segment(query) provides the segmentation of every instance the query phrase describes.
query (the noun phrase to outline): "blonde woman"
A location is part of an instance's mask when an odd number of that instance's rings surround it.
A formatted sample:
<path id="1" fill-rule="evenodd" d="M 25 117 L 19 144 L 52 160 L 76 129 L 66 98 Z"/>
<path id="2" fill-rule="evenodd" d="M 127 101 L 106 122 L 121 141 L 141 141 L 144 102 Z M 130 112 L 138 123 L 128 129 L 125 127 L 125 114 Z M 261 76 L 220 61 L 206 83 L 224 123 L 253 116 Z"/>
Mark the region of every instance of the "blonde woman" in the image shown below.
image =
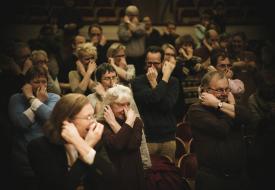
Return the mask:
<path id="1" fill-rule="evenodd" d="M 97 51 L 95 47 L 94 47 L 92 43 L 83 43 L 78 46 L 76 52 L 78 59 L 76 63 L 77 67 L 77 70 L 71 71 L 69 73 L 69 81 L 71 89 L 72 92 L 77 93 L 85 94 L 85 95 L 89 94 L 94 91 L 93 90 L 94 81 L 90 78 L 94 72 L 96 68 Z"/>
<path id="2" fill-rule="evenodd" d="M 117 73 L 120 79 L 120 82 L 125 83 L 123 84 L 129 85 L 130 81 L 135 78 L 135 69 L 134 65 L 131 64 L 127 64 L 126 60 L 126 56 L 125 51 L 126 47 L 120 43 L 114 43 L 108 48 L 107 52 L 107 56 L 109 60 L 109 63 L 113 66 Z"/>

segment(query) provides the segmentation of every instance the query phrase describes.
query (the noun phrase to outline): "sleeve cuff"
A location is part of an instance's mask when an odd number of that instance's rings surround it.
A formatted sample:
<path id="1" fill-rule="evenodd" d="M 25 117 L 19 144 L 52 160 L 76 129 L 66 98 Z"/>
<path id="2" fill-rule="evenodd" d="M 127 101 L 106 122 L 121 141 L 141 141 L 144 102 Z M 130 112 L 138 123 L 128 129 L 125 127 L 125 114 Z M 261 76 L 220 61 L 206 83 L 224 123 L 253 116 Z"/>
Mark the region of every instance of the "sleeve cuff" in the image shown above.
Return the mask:
<path id="1" fill-rule="evenodd" d="M 35 98 L 31 104 L 31 110 L 34 111 L 35 111 L 43 104 L 39 99 Z"/>
<path id="2" fill-rule="evenodd" d="M 95 158 L 96 152 L 93 148 L 91 148 L 88 154 L 83 157 L 84 162 L 85 162 L 90 165 L 93 164 Z"/>
<path id="3" fill-rule="evenodd" d="M 26 115 L 29 120 L 33 123 L 35 120 L 35 115 L 31 108 L 32 107 L 29 108 L 25 111 L 22 113 Z"/>

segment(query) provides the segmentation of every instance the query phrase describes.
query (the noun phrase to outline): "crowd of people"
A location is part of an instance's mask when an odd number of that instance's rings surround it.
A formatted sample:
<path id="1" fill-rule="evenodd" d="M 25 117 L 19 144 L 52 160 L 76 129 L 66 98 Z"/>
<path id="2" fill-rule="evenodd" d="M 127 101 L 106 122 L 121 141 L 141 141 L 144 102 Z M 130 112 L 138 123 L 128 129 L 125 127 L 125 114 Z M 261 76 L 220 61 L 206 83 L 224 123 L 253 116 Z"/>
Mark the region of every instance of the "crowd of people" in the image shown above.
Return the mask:
<path id="1" fill-rule="evenodd" d="M 178 161 L 175 155 L 177 147 L 175 140 L 177 125 L 185 117 L 192 130 L 192 150 L 198 161 L 198 169 L 193 189 L 200 190 L 254 189 L 272 186 L 272 177 L 275 171 L 272 154 L 272 147 L 274 143 L 275 89 L 275 72 L 270 53 L 274 49 L 268 41 L 249 41 L 244 32 L 226 33 L 225 22 L 215 22 L 215 17 L 208 12 L 204 12 L 200 23 L 194 26 L 195 37 L 187 33 L 183 34 L 177 33 L 175 22 L 168 22 L 163 32 L 158 31 L 152 24 L 151 18 L 147 16 L 140 18 L 139 8 L 133 4 L 125 8 L 125 15 L 117 29 L 118 41 L 114 42 L 108 40 L 99 24 L 90 25 L 87 32 L 88 40 L 78 32 L 82 26 L 79 19 L 73 18 L 60 20 L 58 31 L 51 23 L 43 25 L 37 38 L 26 41 L 9 41 L 1 53 L 0 82 L 4 87 L 1 98 L 1 146 L 4 153 L 2 164 L 2 172 L 7 178 L 11 189 L 35 190 L 42 189 L 102 189 L 143 190 L 157 189 L 148 182 L 149 169 L 155 167 L 152 156 L 167 158 L 176 167 Z M 196 100 L 191 103 L 187 101 L 186 83 L 191 80 L 200 82 L 192 96 Z M 183 185 L 173 186 L 174 189 L 183 189 Z"/>

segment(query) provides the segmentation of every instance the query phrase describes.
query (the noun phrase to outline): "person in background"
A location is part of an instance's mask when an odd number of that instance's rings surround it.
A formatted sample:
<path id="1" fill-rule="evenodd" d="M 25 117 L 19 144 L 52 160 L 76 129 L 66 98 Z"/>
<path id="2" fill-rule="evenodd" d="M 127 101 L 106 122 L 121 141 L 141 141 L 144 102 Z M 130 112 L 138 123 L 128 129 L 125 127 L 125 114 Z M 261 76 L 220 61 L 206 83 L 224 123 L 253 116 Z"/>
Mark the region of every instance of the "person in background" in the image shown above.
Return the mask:
<path id="1" fill-rule="evenodd" d="M 116 189 L 115 182 L 117 173 L 104 148 L 100 142 L 103 131 L 103 125 L 97 122 L 94 116 L 94 111 L 88 99 L 83 94 L 69 93 L 71 94 L 64 95 L 56 104 L 51 115 L 44 126 L 44 132 L 45 136 L 35 139 L 28 144 L 28 154 L 32 168 L 34 169 L 39 181 L 39 189 L 42 190 L 51 189 L 55 190 L 82 189 L 86 190 L 95 189 L 101 190 Z"/>
<path id="2" fill-rule="evenodd" d="M 22 88 L 22 93 L 17 93 L 11 96 L 9 103 L 9 115 L 12 123 L 15 129 L 12 147 L 12 168 L 13 178 L 17 181 L 11 185 L 15 185 L 14 189 L 21 189 L 32 190 L 36 189 L 37 181 L 36 177 L 30 165 L 29 160 L 27 154 L 27 146 L 30 141 L 43 135 L 42 128 L 43 125 L 49 117 L 50 114 L 57 101 L 60 99 L 60 96 L 56 94 L 47 92 L 47 87 L 48 73 L 46 69 L 41 65 L 37 65 L 30 68 L 26 74 L 25 79 L 26 83 Z"/>
<path id="3" fill-rule="evenodd" d="M 131 89 L 125 86 L 121 85 L 116 85 L 107 90 L 103 101 L 104 105 L 101 116 L 104 121 L 104 127 L 103 140 L 107 151 L 110 158 L 113 162 L 117 168 L 120 175 L 118 182 L 121 186 L 120 185 L 120 189 L 125 190 L 145 190 L 145 181 L 140 150 L 142 135 L 143 122 L 141 120 L 130 106 L 130 104 L 133 100 Z"/>
<path id="4" fill-rule="evenodd" d="M 103 35 L 103 31 L 102 27 L 98 24 L 92 24 L 94 25 L 90 25 L 88 29 L 88 34 L 90 42 L 96 47 L 97 51 L 97 58 L 96 62 L 98 66 L 99 65 L 105 62 L 107 62 L 107 58 L 106 56 L 107 50 L 110 45 L 107 40 L 105 36 Z"/>
<path id="5" fill-rule="evenodd" d="M 170 21 L 169 20 L 166 24 L 165 28 L 164 28 L 162 36 L 161 34 L 162 44 L 168 43 L 173 45 L 174 47 L 175 45 L 175 41 L 179 36 L 179 35 L 176 31 L 176 24 L 174 22 Z"/>
<path id="6" fill-rule="evenodd" d="M 122 83 L 126 85 L 130 85 L 130 81 L 134 79 L 135 77 L 135 68 L 133 64 L 127 64 L 126 59 L 126 55 L 125 53 L 126 47 L 120 43 L 114 43 L 108 48 L 107 55 L 108 59 L 109 57 L 109 62 L 113 67 L 116 71 L 119 77 L 120 84 L 121 83 Z"/>
<path id="7" fill-rule="evenodd" d="M 234 78 L 234 73 L 232 69 L 232 64 L 227 53 L 227 52 L 222 49 L 216 49 L 211 52 L 210 60 L 211 64 L 208 68 L 209 71 L 214 70 L 216 70 L 220 72 L 223 72 L 228 79 L 230 89 L 232 94 L 233 94 L 239 99 L 241 95 L 245 92 L 245 88 L 244 84 L 241 80 L 237 79 Z"/>
<path id="8" fill-rule="evenodd" d="M 60 66 L 60 69 L 58 75 L 59 84 L 63 94 L 65 94 L 71 91 L 70 87 L 69 80 L 68 76 L 70 71 L 75 70 L 76 70 L 76 61 L 78 60 L 76 51 L 79 45 L 82 44 L 86 43 L 86 39 L 84 36 L 80 35 L 77 35 L 73 38 L 70 49 L 68 47 L 69 51 L 65 57 L 64 55 L 64 60 Z"/>
<path id="9" fill-rule="evenodd" d="M 145 16 L 143 19 L 144 25 L 145 23 L 146 37 L 145 44 L 146 50 L 149 47 L 154 45 L 155 46 L 160 46 L 161 44 L 160 32 L 155 28 L 152 25 L 152 21 L 150 17 L 149 16 Z"/>
<path id="10" fill-rule="evenodd" d="M 119 41 L 126 47 L 127 63 L 132 64 L 135 66 L 136 71 L 136 75 L 140 75 L 140 74 L 144 73 L 143 66 L 142 62 L 143 64 L 145 49 L 145 39 L 146 33 L 144 24 L 139 22 L 139 10 L 136 6 L 132 5 L 126 7 L 125 14 L 123 21 L 119 25 L 117 34 L 118 34 Z"/>
<path id="11" fill-rule="evenodd" d="M 77 67 L 77 69 L 69 72 L 69 81 L 71 89 L 71 91 L 75 93 L 79 93 L 88 95 L 91 92 L 93 92 L 94 81 L 91 78 L 91 77 L 95 70 L 97 66 L 95 62 L 97 58 L 97 53 L 96 49 L 93 45 L 92 43 L 86 43 L 79 45 L 77 49 L 77 55 L 78 59 L 76 63 Z"/>
<path id="12" fill-rule="evenodd" d="M 143 75 L 136 77 L 132 83 L 132 87 L 134 98 L 143 121 L 146 138 L 150 154 L 161 156 L 167 156 L 174 160 L 176 147 L 175 139 L 176 125 L 176 118 L 174 114 L 174 110 L 179 94 L 179 81 L 171 75 L 175 67 L 176 61 L 172 58 L 168 61 L 164 61 L 164 52 L 160 47 L 152 46 L 148 48 L 146 55 L 146 65 L 147 73 Z"/>
<path id="13" fill-rule="evenodd" d="M 31 59 L 33 63 L 33 65 L 40 65 L 44 67 L 48 72 L 48 83 L 47 85 L 48 91 L 57 94 L 61 95 L 61 91 L 58 79 L 56 76 L 54 79 L 49 70 L 48 63 L 49 59 L 48 58 L 47 52 L 46 52 L 43 50 L 34 50 L 31 55 Z"/>

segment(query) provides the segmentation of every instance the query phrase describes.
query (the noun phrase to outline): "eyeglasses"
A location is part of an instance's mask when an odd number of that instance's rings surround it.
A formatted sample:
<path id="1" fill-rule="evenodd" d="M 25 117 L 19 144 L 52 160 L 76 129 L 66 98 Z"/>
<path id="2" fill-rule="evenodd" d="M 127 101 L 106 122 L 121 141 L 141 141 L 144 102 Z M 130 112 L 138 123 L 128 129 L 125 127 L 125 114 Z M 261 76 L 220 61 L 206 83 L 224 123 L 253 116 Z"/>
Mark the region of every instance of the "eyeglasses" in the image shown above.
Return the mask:
<path id="1" fill-rule="evenodd" d="M 222 69 L 223 69 L 230 68 L 228 69 L 232 68 L 232 64 L 219 64 L 216 66 Z"/>
<path id="2" fill-rule="evenodd" d="M 125 57 L 125 54 L 120 54 L 122 55 L 116 55 L 113 57 L 118 58 Z"/>
<path id="3" fill-rule="evenodd" d="M 153 62 L 147 61 L 147 63 L 146 61 L 147 65 L 151 66 L 152 65 L 156 66 L 162 63 L 158 62 Z"/>
<path id="4" fill-rule="evenodd" d="M 103 77 L 102 80 L 111 81 L 112 80 L 113 81 L 117 80 L 117 76 L 112 76 L 114 77 Z"/>
<path id="5" fill-rule="evenodd" d="M 87 61 L 94 60 L 94 59 L 93 55 L 92 57 L 87 57 L 81 58 L 85 61 Z"/>
<path id="6" fill-rule="evenodd" d="M 47 84 L 47 80 L 33 80 L 32 83 L 37 84 L 41 84 L 39 83 L 46 84 Z"/>
<path id="7" fill-rule="evenodd" d="M 96 119 L 95 115 L 89 115 L 85 117 L 74 117 L 74 119 L 78 119 L 87 120 L 91 120 L 89 121 L 94 120 Z"/>
<path id="8" fill-rule="evenodd" d="M 220 89 L 215 89 L 209 88 L 206 90 L 210 90 L 215 92 L 219 94 L 226 93 L 228 93 L 232 90 L 230 88 Z"/>

